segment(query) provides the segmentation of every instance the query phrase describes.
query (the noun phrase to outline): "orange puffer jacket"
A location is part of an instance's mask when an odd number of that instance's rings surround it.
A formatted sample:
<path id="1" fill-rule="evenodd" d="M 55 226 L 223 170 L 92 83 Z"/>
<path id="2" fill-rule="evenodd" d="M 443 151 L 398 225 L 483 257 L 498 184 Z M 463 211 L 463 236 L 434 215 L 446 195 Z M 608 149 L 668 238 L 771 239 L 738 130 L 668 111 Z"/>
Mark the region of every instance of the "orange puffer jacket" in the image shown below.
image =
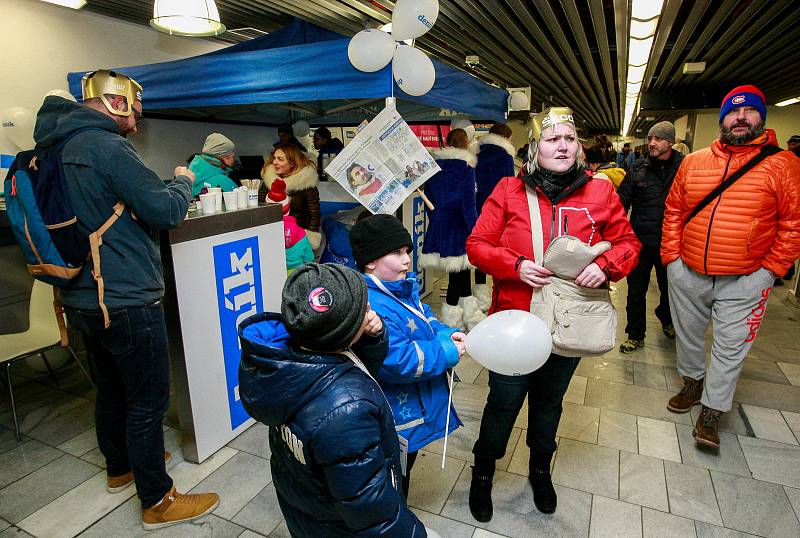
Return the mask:
<path id="1" fill-rule="evenodd" d="M 666 265 L 679 257 L 696 272 L 708 275 L 735 275 L 752 273 L 763 266 L 776 275 L 783 275 L 800 255 L 800 159 L 787 150 L 767 158 L 737 181 L 687 223 L 687 219 L 692 210 L 706 195 L 758 153 L 764 144 L 777 145 L 774 131 L 768 128 L 765 133 L 748 145 L 738 146 L 726 145 L 717 140 L 709 147 L 686 156 L 680 166 L 666 201 L 661 249 L 662 262 Z"/>

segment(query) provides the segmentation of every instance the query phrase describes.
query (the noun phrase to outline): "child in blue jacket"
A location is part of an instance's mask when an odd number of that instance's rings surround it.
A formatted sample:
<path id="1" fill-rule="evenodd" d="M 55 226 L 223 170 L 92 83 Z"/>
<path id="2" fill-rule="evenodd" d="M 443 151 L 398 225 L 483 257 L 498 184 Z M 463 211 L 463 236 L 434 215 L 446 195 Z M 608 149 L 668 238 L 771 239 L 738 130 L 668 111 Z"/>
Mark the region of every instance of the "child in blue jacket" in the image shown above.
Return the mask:
<path id="1" fill-rule="evenodd" d="M 419 449 L 445 436 L 445 429 L 449 412 L 449 434 L 461 424 L 452 406 L 448 408 L 449 387 L 447 371 L 455 366 L 464 351 L 465 334 L 438 321 L 428 305 L 421 303 L 419 296 L 419 285 L 413 273 L 409 273 L 411 240 L 410 234 L 396 217 L 389 215 L 372 215 L 356 223 L 349 234 L 354 258 L 367 283 L 370 305 L 384 320 L 389 338 L 389 352 L 377 376 L 379 382 L 391 406 L 397 431 L 408 443 L 408 454 L 403 487 L 407 497 L 411 470 Z"/>

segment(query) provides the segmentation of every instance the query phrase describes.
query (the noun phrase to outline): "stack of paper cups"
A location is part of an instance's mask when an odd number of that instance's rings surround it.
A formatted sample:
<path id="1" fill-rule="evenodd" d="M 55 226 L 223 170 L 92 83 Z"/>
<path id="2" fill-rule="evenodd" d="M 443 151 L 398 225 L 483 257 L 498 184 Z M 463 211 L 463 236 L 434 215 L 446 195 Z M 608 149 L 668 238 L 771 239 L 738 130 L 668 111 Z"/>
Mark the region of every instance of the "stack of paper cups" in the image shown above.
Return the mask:
<path id="1" fill-rule="evenodd" d="M 221 187 L 211 187 L 207 191 L 215 196 L 215 207 L 217 212 L 222 212 L 222 206 L 223 200 Z"/>
<path id="2" fill-rule="evenodd" d="M 215 195 L 212 193 L 208 193 L 206 194 L 201 194 L 200 198 L 202 206 L 202 211 L 204 215 L 210 215 L 216 213 L 216 208 Z"/>
<path id="3" fill-rule="evenodd" d="M 247 187 L 240 187 L 236 189 L 238 206 L 241 210 L 242 209 L 248 206 L 248 191 Z"/>
<path id="4" fill-rule="evenodd" d="M 238 194 L 234 189 L 233 191 L 223 192 L 224 202 L 226 211 L 234 211 L 239 209 L 238 204 Z"/>

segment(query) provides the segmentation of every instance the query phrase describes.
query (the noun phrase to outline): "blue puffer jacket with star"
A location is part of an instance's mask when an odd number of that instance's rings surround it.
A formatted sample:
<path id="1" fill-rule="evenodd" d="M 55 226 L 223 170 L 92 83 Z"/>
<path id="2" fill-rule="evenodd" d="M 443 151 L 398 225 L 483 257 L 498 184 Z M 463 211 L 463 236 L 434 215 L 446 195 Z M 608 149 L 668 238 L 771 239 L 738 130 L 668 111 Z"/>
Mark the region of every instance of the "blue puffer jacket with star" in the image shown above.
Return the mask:
<path id="1" fill-rule="evenodd" d="M 382 290 L 369 275 L 365 275 L 371 308 L 381 316 L 387 329 L 389 340 L 389 352 L 378 373 L 378 380 L 391 406 L 397 433 L 409 441 L 408 452 L 414 452 L 435 441 L 444 437 L 448 410 L 448 380 L 446 371 L 458 363 L 458 351 L 450 336 L 458 330 L 439 322 L 432 313 L 429 306 L 420 302 L 418 282 L 413 273 L 409 273 L 406 279 L 392 282 L 380 281 L 386 291 Z M 449 428 L 451 432 L 462 424 L 451 405 Z M 409 305 L 424 315 L 424 320 L 402 305 Z"/>

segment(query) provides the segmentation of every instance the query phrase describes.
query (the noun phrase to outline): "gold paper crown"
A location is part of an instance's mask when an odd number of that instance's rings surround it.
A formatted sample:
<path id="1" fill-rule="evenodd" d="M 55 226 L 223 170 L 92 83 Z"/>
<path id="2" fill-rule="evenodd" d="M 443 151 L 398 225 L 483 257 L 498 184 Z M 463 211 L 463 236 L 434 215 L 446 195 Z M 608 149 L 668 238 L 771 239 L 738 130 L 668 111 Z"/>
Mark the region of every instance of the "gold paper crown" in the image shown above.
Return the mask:
<path id="1" fill-rule="evenodd" d="M 83 100 L 99 97 L 111 114 L 127 117 L 132 114 L 134 100 L 142 102 L 142 86 L 134 80 L 126 75 L 108 70 L 99 70 L 85 74 L 81 82 L 82 86 Z M 107 94 L 125 96 L 128 105 L 126 110 L 118 110 L 113 107 L 106 97 Z"/>
<path id="2" fill-rule="evenodd" d="M 543 131 L 548 128 L 560 123 L 569 123 L 574 125 L 573 115 L 571 109 L 564 107 L 551 107 L 537 114 L 532 120 L 531 133 L 531 139 L 538 142 L 540 139 Z"/>

